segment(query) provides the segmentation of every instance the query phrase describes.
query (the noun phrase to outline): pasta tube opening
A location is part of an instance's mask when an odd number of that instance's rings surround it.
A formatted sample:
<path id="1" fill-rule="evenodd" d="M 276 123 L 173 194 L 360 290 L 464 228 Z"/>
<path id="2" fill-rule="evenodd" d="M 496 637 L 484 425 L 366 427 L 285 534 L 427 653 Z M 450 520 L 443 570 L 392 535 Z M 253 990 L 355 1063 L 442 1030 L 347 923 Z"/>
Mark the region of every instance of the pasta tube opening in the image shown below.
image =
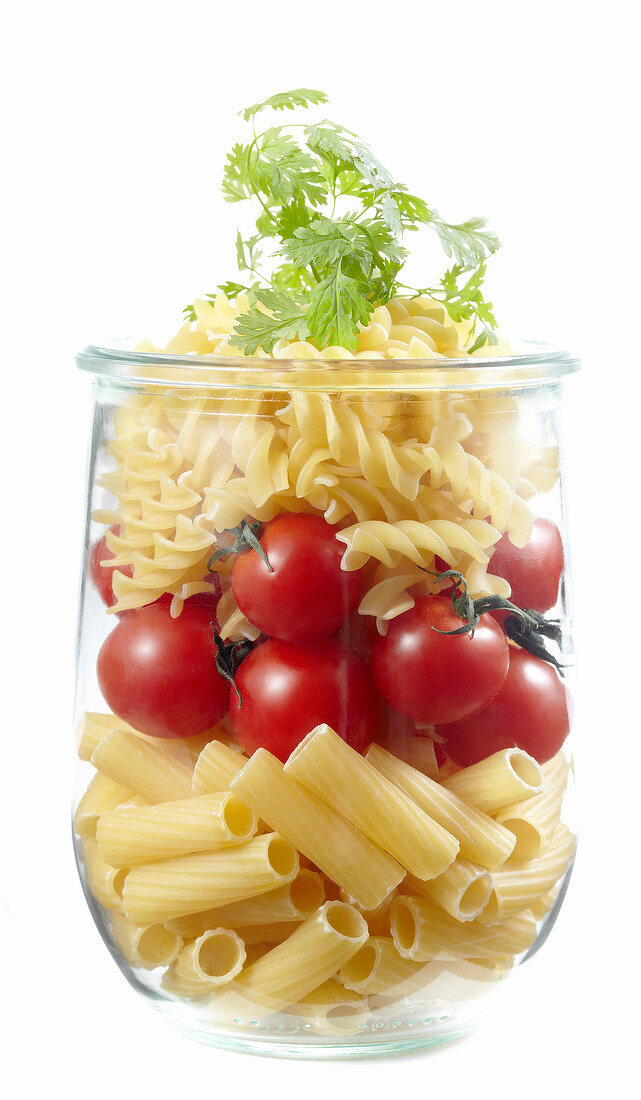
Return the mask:
<path id="1" fill-rule="evenodd" d="M 531 823 L 522 819 L 505 817 L 501 823 L 516 836 L 516 843 L 511 861 L 517 863 L 528 861 L 538 857 L 541 853 L 541 830 Z"/>
<path id="2" fill-rule="evenodd" d="M 342 982 L 349 988 L 357 989 L 368 982 L 375 970 L 380 957 L 380 946 L 375 943 L 367 942 L 342 968 L 340 977 Z"/>
<path id="3" fill-rule="evenodd" d="M 140 933 L 137 943 L 137 953 L 147 969 L 168 964 L 176 954 L 181 942 L 180 938 L 173 932 L 160 925 L 155 925 L 143 929 Z"/>
<path id="4" fill-rule="evenodd" d="M 237 797 L 230 793 L 225 798 L 222 814 L 224 822 L 231 835 L 240 840 L 250 839 L 256 827 L 256 820 L 253 811 Z"/>
<path id="5" fill-rule="evenodd" d="M 519 749 L 508 750 L 507 759 L 509 766 L 519 780 L 534 793 L 541 791 L 543 787 L 543 774 L 540 766 L 531 756 Z"/>
<path id="6" fill-rule="evenodd" d="M 482 911 L 484 907 L 487 903 L 491 892 L 491 883 L 489 878 L 486 874 L 482 874 L 476 879 L 466 888 L 461 896 L 459 904 L 459 911 L 462 918 L 467 919 L 472 917 Z"/>
<path id="7" fill-rule="evenodd" d="M 121 868 L 116 870 L 111 880 L 112 887 L 116 895 L 122 900 L 125 882 L 128 872 L 128 868 Z"/>
<path id="8" fill-rule="evenodd" d="M 325 909 L 324 919 L 330 929 L 347 939 L 362 940 L 364 931 L 367 932 L 367 926 L 363 918 L 354 907 L 339 901 L 334 901 L 326 904 Z"/>
<path id="9" fill-rule="evenodd" d="M 325 896 L 323 882 L 319 875 L 303 868 L 289 886 L 289 892 L 292 905 L 297 912 L 302 917 L 309 915 L 323 903 Z"/>
<path id="10" fill-rule="evenodd" d="M 222 979 L 238 971 L 243 961 L 243 954 L 242 943 L 237 935 L 225 929 L 217 929 L 203 933 L 198 942 L 194 954 L 194 968 L 197 974 L 205 980 Z"/>
<path id="11" fill-rule="evenodd" d="M 284 877 L 295 874 L 298 865 L 297 854 L 295 849 L 288 841 L 281 837 L 277 836 L 272 836 L 269 841 L 267 847 L 267 861 L 271 869 L 278 875 Z"/>
<path id="12" fill-rule="evenodd" d="M 392 936 L 398 951 L 405 956 L 412 956 L 416 948 L 418 937 L 418 924 L 415 912 L 413 911 L 409 901 L 399 896 L 394 903 L 391 925 Z"/>

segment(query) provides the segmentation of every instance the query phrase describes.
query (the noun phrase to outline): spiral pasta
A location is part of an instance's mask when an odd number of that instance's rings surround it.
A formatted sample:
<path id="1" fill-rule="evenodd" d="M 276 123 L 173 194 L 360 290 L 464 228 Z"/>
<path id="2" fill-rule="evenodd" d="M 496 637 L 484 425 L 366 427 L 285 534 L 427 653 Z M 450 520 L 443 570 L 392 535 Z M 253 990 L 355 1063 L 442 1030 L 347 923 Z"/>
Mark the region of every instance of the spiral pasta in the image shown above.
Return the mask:
<path id="1" fill-rule="evenodd" d="M 407 393 L 286 391 L 279 393 L 208 390 L 207 396 L 185 393 L 132 395 L 116 409 L 109 455 L 113 465 L 99 482 L 114 503 L 94 512 L 96 521 L 110 525 L 105 541 L 113 557 L 103 563 L 113 570 L 114 611 L 143 606 L 167 592 L 173 596 L 172 614 L 179 614 L 186 599 L 205 588 L 211 551 L 245 520 L 266 522 L 283 512 L 312 512 L 343 529 L 337 535 L 345 544 L 343 568 L 361 568 L 371 557 L 399 576 L 382 576 L 366 593 L 362 614 L 374 614 L 379 628 L 412 603 L 411 584 L 398 578 L 433 566 L 436 555 L 465 575 L 471 593 L 510 595 L 509 584 L 491 572 L 491 550 L 503 533 L 517 546 L 524 546 L 531 536 L 532 516 L 528 500 L 554 486 L 558 473 L 557 449 L 529 433 L 519 399 L 491 393 L 481 396 L 442 390 Z M 375 309 L 354 353 L 338 346 L 319 351 L 306 341 L 277 343 L 272 358 L 348 359 L 353 358 L 445 358 L 464 355 L 470 324 L 453 322 L 440 302 L 424 297 L 397 298 Z M 236 355 L 229 340 L 238 316 L 250 306 L 241 294 L 233 305 L 221 292 L 212 302 L 195 302 L 195 322 L 184 326 L 164 350 L 181 354 Z M 246 630 L 239 617 L 224 616 L 232 637 Z M 229 567 L 217 562 L 215 570 L 224 575 Z"/>

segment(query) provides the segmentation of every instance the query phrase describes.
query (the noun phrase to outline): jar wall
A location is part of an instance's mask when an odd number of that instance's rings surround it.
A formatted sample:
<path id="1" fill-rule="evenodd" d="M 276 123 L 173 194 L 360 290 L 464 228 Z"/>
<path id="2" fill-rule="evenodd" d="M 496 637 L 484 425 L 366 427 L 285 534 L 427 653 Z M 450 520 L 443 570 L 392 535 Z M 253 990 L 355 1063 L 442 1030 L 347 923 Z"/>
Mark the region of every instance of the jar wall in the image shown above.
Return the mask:
<path id="1" fill-rule="evenodd" d="M 536 576 L 559 590 L 539 613 L 559 627 L 536 637 L 571 680 L 572 610 L 558 420 L 560 383 L 491 390 L 291 392 L 139 387 L 101 380 L 97 383 L 80 626 L 76 704 L 78 770 L 73 828 L 80 875 L 99 930 L 128 980 L 182 1028 L 207 1041 L 275 1053 L 347 1055 L 431 1045 L 463 1033 L 476 1021 L 487 993 L 537 950 L 555 920 L 571 866 L 577 833 L 569 788 L 573 766 L 557 670 L 510 639 L 504 664 L 515 670 L 522 660 L 543 668 L 547 708 L 526 744 L 505 738 L 496 709 L 480 734 L 470 722 L 502 696 L 505 671 L 474 700 L 471 679 L 456 662 L 446 685 L 412 689 L 413 666 L 404 665 L 400 626 L 437 595 L 449 607 L 452 578 L 436 579 L 445 569 L 460 572 L 471 597 L 510 596 L 509 561 L 534 545 L 532 523 L 542 519 L 561 534 L 564 566 L 546 540 L 521 575 L 519 592 Z M 246 523 L 262 541 L 276 517 L 321 517 L 332 526 L 340 566 L 336 581 L 307 550 L 296 582 L 260 599 L 270 577 L 252 546 L 226 554 Z M 179 661 L 185 627 L 191 621 L 205 655 L 196 687 Z M 221 680 L 217 688 L 216 643 L 245 693 Z M 292 670 L 296 666 L 296 705 L 272 685 Z M 507 612 L 491 612 L 502 645 Z M 231 588 L 232 570 L 245 566 L 249 578 Z M 487 612 L 471 644 L 481 645 Z"/>

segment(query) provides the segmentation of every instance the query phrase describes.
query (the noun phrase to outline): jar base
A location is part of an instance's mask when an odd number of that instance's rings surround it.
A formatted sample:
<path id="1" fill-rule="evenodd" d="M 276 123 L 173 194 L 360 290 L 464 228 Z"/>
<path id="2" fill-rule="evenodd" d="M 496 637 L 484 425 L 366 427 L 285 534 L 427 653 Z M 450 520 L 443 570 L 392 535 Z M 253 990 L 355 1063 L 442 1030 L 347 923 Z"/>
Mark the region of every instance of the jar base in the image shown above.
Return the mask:
<path id="1" fill-rule="evenodd" d="M 199 1026 L 193 1019 L 188 1022 L 179 1005 L 150 999 L 150 1003 L 186 1037 L 216 1048 L 263 1056 L 307 1060 L 339 1060 L 387 1057 L 424 1051 L 465 1038 L 474 1030 L 481 1018 L 478 1010 L 471 1012 L 471 1005 L 462 1006 L 454 1013 L 395 1015 L 386 1020 L 361 1025 L 347 1035 L 332 1033 L 321 1035 L 313 1033 L 311 1025 L 301 1024 L 295 1029 L 288 1025 L 279 1025 L 274 1019 L 264 1024 L 255 1020 L 239 1021 L 236 1028 Z"/>

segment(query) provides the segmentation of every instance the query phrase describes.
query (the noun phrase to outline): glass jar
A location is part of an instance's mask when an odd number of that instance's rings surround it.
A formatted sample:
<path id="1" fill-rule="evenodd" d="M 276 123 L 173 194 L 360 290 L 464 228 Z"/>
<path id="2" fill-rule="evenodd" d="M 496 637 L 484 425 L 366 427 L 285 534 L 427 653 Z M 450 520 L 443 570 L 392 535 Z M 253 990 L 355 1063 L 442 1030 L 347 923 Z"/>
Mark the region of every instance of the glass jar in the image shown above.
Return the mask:
<path id="1" fill-rule="evenodd" d="M 563 378 L 579 367 L 565 352 L 525 343 L 509 356 L 420 362 L 236 360 L 135 353 L 126 347 L 86 348 L 77 364 L 95 375 L 95 393 L 76 696 L 78 778 L 73 833 L 82 884 L 98 929 L 126 978 L 147 1000 L 193 1037 L 230 1048 L 296 1056 L 339 1057 L 387 1053 L 431 1046 L 466 1033 L 478 1020 L 486 995 L 539 948 L 555 920 L 572 867 L 576 832 L 571 810 L 568 671 L 573 652 L 567 535 L 560 463 L 559 405 Z M 496 606 L 512 594 L 512 604 L 538 612 L 524 617 Z"/>

